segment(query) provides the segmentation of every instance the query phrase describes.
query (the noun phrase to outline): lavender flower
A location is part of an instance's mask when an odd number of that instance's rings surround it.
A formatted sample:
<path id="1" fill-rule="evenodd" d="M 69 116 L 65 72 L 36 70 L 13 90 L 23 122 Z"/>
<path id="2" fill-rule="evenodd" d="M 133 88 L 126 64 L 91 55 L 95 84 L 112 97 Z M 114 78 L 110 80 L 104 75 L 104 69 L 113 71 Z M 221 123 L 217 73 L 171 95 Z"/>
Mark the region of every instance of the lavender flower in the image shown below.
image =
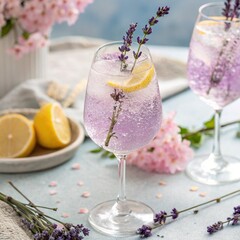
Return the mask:
<path id="1" fill-rule="evenodd" d="M 133 35 L 134 31 L 135 32 L 137 25 L 137 23 L 133 24 L 130 24 L 128 31 L 126 32 L 126 36 L 123 36 L 123 45 L 119 47 L 119 51 L 122 53 L 119 55 L 119 59 L 121 62 L 121 70 L 126 69 L 127 67 L 126 61 L 128 58 L 128 56 L 126 56 L 126 53 L 130 51 L 130 47 L 132 43 Z"/>
<path id="2" fill-rule="evenodd" d="M 161 227 L 165 224 L 167 219 L 172 218 L 173 220 L 179 217 L 179 215 L 185 212 L 192 211 L 193 211 L 194 214 L 198 213 L 197 207 L 201 207 L 207 205 L 211 203 L 220 203 L 222 199 L 234 195 L 238 193 L 240 193 L 240 189 L 224 195 L 220 197 L 212 199 L 212 200 L 205 202 L 199 204 L 179 211 L 175 208 L 172 209 L 171 214 L 168 215 L 165 211 L 161 211 L 154 216 L 153 222 L 151 225 L 147 225 L 149 226 L 144 225 L 140 228 L 137 230 L 137 234 L 139 234 L 141 238 L 146 238 L 152 235 L 152 230 Z M 234 210 L 233 217 L 229 217 L 226 221 L 219 221 L 216 223 L 207 227 L 207 233 L 212 234 L 222 229 L 224 224 L 228 224 L 230 223 L 233 225 L 237 225 L 240 221 L 240 215 L 239 210 L 240 212 L 240 206 L 236 206 L 238 207 L 234 207 Z"/>
<path id="3" fill-rule="evenodd" d="M 136 64 L 137 59 L 141 56 L 141 52 L 140 50 L 142 45 L 147 43 L 146 42 L 149 40 L 146 36 L 150 35 L 152 32 L 152 26 L 153 26 L 158 23 L 158 21 L 157 19 L 166 15 L 170 13 L 169 12 L 170 8 L 167 6 L 163 7 L 159 7 L 157 11 L 155 16 L 151 17 L 148 21 L 148 24 L 144 27 L 142 28 L 143 36 L 142 38 L 138 37 L 137 36 L 137 41 L 139 45 L 137 52 L 133 52 L 134 57 L 135 61 L 134 60 L 133 66 L 131 70 L 132 72 Z"/>
<path id="4" fill-rule="evenodd" d="M 122 90 L 116 89 L 114 88 L 113 94 L 112 92 L 110 95 L 111 97 L 114 101 L 114 103 L 112 117 L 109 119 L 111 123 L 104 143 L 106 147 L 107 146 L 108 146 L 110 141 L 112 137 L 114 137 L 116 133 L 114 132 L 114 128 L 118 120 L 119 115 L 122 110 L 123 99 L 125 98 L 125 95 Z"/>
<path id="5" fill-rule="evenodd" d="M 65 223 L 45 214 L 43 211 L 39 210 L 40 208 L 47 209 L 55 211 L 58 209 L 54 208 L 50 208 L 42 206 L 37 206 L 32 202 L 11 182 L 8 183 L 29 202 L 27 203 L 23 203 L 15 199 L 0 192 L 0 200 L 8 204 L 13 207 L 13 208 L 18 214 L 21 218 L 21 221 L 25 227 L 29 229 L 33 234 L 33 239 L 36 240 L 80 240 L 84 239 L 84 237 L 89 235 L 89 230 L 82 225 L 76 225 Z M 62 228 L 58 228 L 57 224 L 53 224 L 50 220 L 54 220 L 62 225 Z"/>
<path id="6" fill-rule="evenodd" d="M 163 224 L 165 224 L 167 216 L 167 213 L 164 211 L 160 211 L 159 213 L 155 214 L 154 221 L 154 223 Z"/>
<path id="7" fill-rule="evenodd" d="M 150 18 L 147 25 L 146 25 L 142 28 L 143 36 L 141 39 L 138 35 L 137 40 L 137 42 L 139 45 L 137 52 L 133 51 L 134 61 L 131 71 L 134 69 L 137 59 L 141 56 L 142 52 L 140 51 L 141 45 L 145 44 L 149 39 L 145 37 L 153 32 L 152 31 L 152 26 L 153 26 L 158 23 L 157 17 L 158 18 L 162 17 L 168 14 L 170 9 L 168 6 L 164 6 L 166 7 L 159 7 L 156 13 L 156 15 Z M 135 32 L 137 25 L 137 23 L 133 24 L 130 24 L 130 26 L 127 32 L 126 31 L 126 36 L 123 37 L 123 45 L 119 47 L 120 55 L 119 54 L 119 59 L 121 62 L 121 71 L 125 70 L 126 69 L 128 65 L 127 65 L 126 61 L 128 58 L 127 53 L 128 51 L 129 53 L 131 44 L 132 44 L 133 34 Z"/>
<path id="8" fill-rule="evenodd" d="M 230 224 L 231 222 L 231 225 L 238 225 L 238 224 L 240 221 L 240 206 L 236 206 L 238 207 L 234 207 L 233 217 L 228 217 L 226 221 L 219 221 L 219 222 L 207 227 L 207 232 L 210 234 L 212 234 L 222 229 L 223 229 L 224 224 Z"/>
<path id="9" fill-rule="evenodd" d="M 236 207 L 234 207 L 234 211 L 233 215 L 240 214 L 240 205 Z"/>
<path id="10" fill-rule="evenodd" d="M 178 218 L 179 213 L 178 212 L 176 209 L 177 208 L 173 208 L 171 212 L 172 219 L 174 219 Z"/>
<path id="11" fill-rule="evenodd" d="M 73 224 L 65 224 L 64 223 L 63 228 L 57 228 L 57 224 L 44 224 L 44 230 L 36 233 L 34 235 L 34 240 L 80 240 L 84 239 L 84 236 L 88 236 L 89 234 L 89 229 L 86 228 L 82 225 L 78 225 L 74 226 Z M 29 230 L 34 231 L 40 227 L 38 226 L 33 224 L 33 228 L 31 223 L 25 219 L 21 220 Z"/>
<path id="12" fill-rule="evenodd" d="M 219 221 L 220 222 L 215 223 L 212 225 L 207 227 L 207 232 L 210 234 L 212 234 L 222 229 L 223 229 L 223 222 Z"/>
<path id="13" fill-rule="evenodd" d="M 141 238 L 147 238 L 151 236 L 152 235 L 151 230 L 152 232 L 152 228 L 150 226 L 144 225 L 142 227 L 138 229 L 136 233 L 140 235 Z"/>

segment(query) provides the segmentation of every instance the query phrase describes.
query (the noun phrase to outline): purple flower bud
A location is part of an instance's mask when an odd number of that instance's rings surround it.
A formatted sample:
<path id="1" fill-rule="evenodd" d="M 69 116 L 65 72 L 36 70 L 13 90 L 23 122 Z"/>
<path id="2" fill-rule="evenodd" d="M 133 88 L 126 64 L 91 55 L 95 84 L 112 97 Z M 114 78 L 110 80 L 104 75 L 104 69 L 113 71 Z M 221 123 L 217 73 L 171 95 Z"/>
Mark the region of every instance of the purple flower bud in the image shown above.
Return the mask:
<path id="1" fill-rule="evenodd" d="M 171 212 L 172 218 L 173 219 L 174 219 L 178 218 L 178 214 L 179 215 L 177 210 L 175 209 L 177 208 L 173 208 Z"/>
<path id="2" fill-rule="evenodd" d="M 152 32 L 152 28 L 151 27 L 147 27 L 149 26 L 147 25 L 146 24 L 144 28 L 142 28 L 143 33 L 147 35 L 151 34 Z"/>
<path id="3" fill-rule="evenodd" d="M 233 212 L 234 215 L 239 214 L 240 214 L 240 205 L 236 207 L 234 207 L 234 214 Z"/>
<path id="4" fill-rule="evenodd" d="M 145 38 L 142 40 L 142 44 L 144 44 L 150 39 Z"/>
<path id="5" fill-rule="evenodd" d="M 161 17 L 165 15 L 169 14 L 169 12 L 170 8 L 167 6 L 163 7 L 159 7 L 157 13 L 156 13 L 158 17 Z"/>
<path id="6" fill-rule="evenodd" d="M 136 233 L 140 235 L 141 238 L 147 238 L 151 236 L 152 234 L 151 232 L 152 228 L 150 226 L 144 225 L 142 227 L 138 229 Z"/>
<path id="7" fill-rule="evenodd" d="M 162 211 L 156 214 L 155 215 L 154 219 L 154 223 L 157 223 L 163 225 L 161 224 L 165 224 L 166 220 L 167 213 L 164 211 Z"/>
<path id="8" fill-rule="evenodd" d="M 125 56 L 123 55 L 125 54 L 120 54 L 120 56 L 118 57 L 120 61 L 124 61 Z"/>
<path id="9" fill-rule="evenodd" d="M 122 52 L 124 52 L 125 48 L 125 46 L 123 44 L 120 48 L 119 46 L 119 51 Z"/>
<path id="10" fill-rule="evenodd" d="M 138 35 L 137 40 L 138 44 L 141 44 L 142 42 L 142 41 Z"/>
<path id="11" fill-rule="evenodd" d="M 148 24 L 149 22 L 150 26 L 152 26 L 156 24 L 157 22 L 158 24 L 158 20 L 156 18 L 152 17 L 153 18 L 149 19 Z"/>
<path id="12" fill-rule="evenodd" d="M 212 225 L 207 227 L 207 232 L 210 234 L 212 234 L 222 229 L 223 229 L 223 223 L 220 221 Z"/>

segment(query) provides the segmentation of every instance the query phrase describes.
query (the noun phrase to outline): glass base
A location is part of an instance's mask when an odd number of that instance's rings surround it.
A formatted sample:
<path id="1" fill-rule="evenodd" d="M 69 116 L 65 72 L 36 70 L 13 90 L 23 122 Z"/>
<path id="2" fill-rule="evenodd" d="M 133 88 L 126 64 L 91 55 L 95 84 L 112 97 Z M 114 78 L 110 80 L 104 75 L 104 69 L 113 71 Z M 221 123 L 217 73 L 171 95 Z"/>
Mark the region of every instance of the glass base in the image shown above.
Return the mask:
<path id="1" fill-rule="evenodd" d="M 154 213 L 152 209 L 143 203 L 129 200 L 124 201 L 124 208 L 122 205 L 120 209 L 125 210 L 119 215 L 118 203 L 116 200 L 112 200 L 100 204 L 94 207 L 90 212 L 88 220 L 93 228 L 98 231 L 105 234 L 117 237 L 123 237 L 130 236 L 136 234 L 137 229 L 141 227 L 143 224 L 147 224 L 153 221 Z"/>
<path id="2" fill-rule="evenodd" d="M 221 156 L 217 157 L 212 154 L 210 155 L 211 156 L 207 155 L 200 156 L 192 160 L 188 165 L 186 171 L 187 175 L 194 180 L 198 182 L 210 185 L 219 185 L 229 183 L 240 180 L 240 176 L 239 172 L 240 166 L 240 160 L 236 158 L 228 156 Z"/>

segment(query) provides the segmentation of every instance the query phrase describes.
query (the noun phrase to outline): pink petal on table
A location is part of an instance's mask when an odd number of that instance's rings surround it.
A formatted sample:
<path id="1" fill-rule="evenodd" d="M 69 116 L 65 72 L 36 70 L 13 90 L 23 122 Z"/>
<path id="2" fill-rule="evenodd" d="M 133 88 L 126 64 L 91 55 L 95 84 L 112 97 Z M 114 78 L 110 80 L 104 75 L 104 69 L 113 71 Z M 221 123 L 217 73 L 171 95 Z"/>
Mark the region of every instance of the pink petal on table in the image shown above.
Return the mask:
<path id="1" fill-rule="evenodd" d="M 57 193 L 57 191 L 55 190 L 50 190 L 49 193 L 51 195 L 56 195 Z"/>
<path id="2" fill-rule="evenodd" d="M 160 199 L 160 197 L 161 199 L 163 195 L 161 193 L 157 193 L 156 196 L 156 198 Z"/>
<path id="3" fill-rule="evenodd" d="M 164 186 L 168 184 L 164 181 L 162 179 L 159 183 L 159 185 Z"/>
<path id="4" fill-rule="evenodd" d="M 56 181 L 52 181 L 49 183 L 49 187 L 56 187 L 57 186 L 57 182 Z"/>
<path id="5" fill-rule="evenodd" d="M 206 192 L 202 192 L 200 193 L 199 194 L 200 197 L 204 197 L 208 194 Z"/>
<path id="6" fill-rule="evenodd" d="M 81 196 L 85 198 L 88 198 L 90 196 L 90 192 L 83 192 Z"/>
<path id="7" fill-rule="evenodd" d="M 191 186 L 189 190 L 190 191 L 194 192 L 198 191 L 199 187 L 195 186 Z"/>
<path id="8" fill-rule="evenodd" d="M 61 217 L 66 218 L 70 217 L 71 216 L 67 213 L 62 213 Z"/>
<path id="9" fill-rule="evenodd" d="M 78 213 L 81 214 L 85 214 L 89 212 L 90 211 L 86 208 L 80 208 Z"/>
<path id="10" fill-rule="evenodd" d="M 84 182 L 82 181 L 78 181 L 77 184 L 79 186 L 83 186 L 84 184 Z"/>
<path id="11" fill-rule="evenodd" d="M 71 168 L 73 170 L 79 170 L 80 168 L 80 164 L 78 163 L 74 163 Z"/>

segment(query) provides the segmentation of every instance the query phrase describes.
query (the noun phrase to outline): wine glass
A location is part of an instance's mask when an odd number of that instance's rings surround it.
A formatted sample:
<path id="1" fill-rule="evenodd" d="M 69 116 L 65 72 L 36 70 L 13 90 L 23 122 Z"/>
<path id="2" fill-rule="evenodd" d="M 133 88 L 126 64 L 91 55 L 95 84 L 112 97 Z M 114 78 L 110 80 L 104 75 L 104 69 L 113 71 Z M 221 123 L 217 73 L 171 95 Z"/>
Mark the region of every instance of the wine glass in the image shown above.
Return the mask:
<path id="1" fill-rule="evenodd" d="M 92 64 L 89 76 L 85 100 L 84 115 L 84 121 L 85 127 L 90 138 L 101 147 L 108 151 L 114 153 L 118 160 L 119 193 L 116 200 L 111 200 L 100 204 L 93 208 L 89 215 L 89 222 L 96 230 L 109 235 L 118 237 L 132 235 L 136 233 L 136 229 L 143 225 L 152 221 L 153 217 L 153 210 L 148 206 L 143 203 L 126 199 L 125 189 L 126 159 L 129 153 L 149 143 L 159 131 L 162 114 L 161 100 L 155 71 L 149 51 L 144 45 L 141 49 L 142 53 L 135 66 L 134 61 L 133 51 L 137 52 L 138 44 L 132 43 L 131 50 L 128 54 L 127 65 L 123 64 L 119 59 L 121 42 L 114 42 L 105 45 L 99 48 L 96 53 Z M 134 70 L 132 71 L 134 65 Z"/>
<path id="2" fill-rule="evenodd" d="M 220 149 L 220 120 L 222 109 L 227 105 L 240 97 L 240 22 L 238 17 L 234 16 L 227 18 L 223 15 L 224 3 L 209 3 L 200 7 L 198 16 L 193 33 L 190 46 L 187 70 L 190 88 L 205 102 L 215 110 L 215 120 L 214 143 L 211 155 L 200 156 L 190 162 L 187 168 L 187 174 L 196 181 L 211 185 L 216 185 L 236 181 L 240 179 L 239 168 L 240 170 L 240 161 L 236 158 L 228 156 L 223 156 Z"/>

